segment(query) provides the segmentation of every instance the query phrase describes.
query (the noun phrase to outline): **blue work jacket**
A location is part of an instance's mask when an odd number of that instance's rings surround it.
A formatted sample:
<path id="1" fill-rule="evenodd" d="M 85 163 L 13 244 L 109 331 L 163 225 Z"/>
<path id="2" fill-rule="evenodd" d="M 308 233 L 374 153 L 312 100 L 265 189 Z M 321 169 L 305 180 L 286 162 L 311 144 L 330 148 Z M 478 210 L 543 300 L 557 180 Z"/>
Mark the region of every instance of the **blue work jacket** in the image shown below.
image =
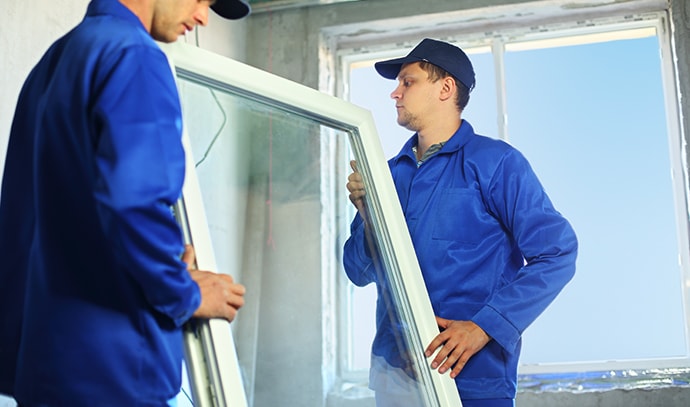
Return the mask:
<path id="1" fill-rule="evenodd" d="M 475 134 L 470 124 L 463 120 L 461 126 L 439 151 L 418 166 L 412 147 L 417 144 L 417 134 L 411 137 L 397 156 L 389 160 L 390 169 L 435 315 L 452 320 L 475 321 L 492 339 L 486 347 L 472 357 L 456 379 L 460 397 L 466 399 L 515 398 L 517 382 L 517 369 L 522 333 L 552 301 L 574 275 L 577 250 L 576 236 L 568 221 L 555 209 L 524 156 L 507 143 Z M 377 304 L 377 331 L 372 350 L 375 355 L 385 356 L 394 366 L 402 361 L 391 337 L 399 327 L 390 322 L 385 283 L 365 244 L 363 222 L 358 214 L 351 224 L 351 235 L 344 247 L 344 266 L 350 280 L 360 287 L 376 281 L 379 294 Z"/>
<path id="2" fill-rule="evenodd" d="M 11 130 L 0 200 L 0 257 L 4 263 L 0 276 L 0 392 L 14 395 L 21 405 L 86 407 L 161 406 L 180 391 L 183 350 L 181 326 L 200 305 L 200 292 L 180 258 L 183 248 L 182 235 L 170 208 L 180 196 L 186 164 L 181 140 L 182 116 L 176 85 L 167 59 L 136 16 L 116 0 L 92 0 L 82 23 L 52 45 L 30 74 L 20 93 Z"/>

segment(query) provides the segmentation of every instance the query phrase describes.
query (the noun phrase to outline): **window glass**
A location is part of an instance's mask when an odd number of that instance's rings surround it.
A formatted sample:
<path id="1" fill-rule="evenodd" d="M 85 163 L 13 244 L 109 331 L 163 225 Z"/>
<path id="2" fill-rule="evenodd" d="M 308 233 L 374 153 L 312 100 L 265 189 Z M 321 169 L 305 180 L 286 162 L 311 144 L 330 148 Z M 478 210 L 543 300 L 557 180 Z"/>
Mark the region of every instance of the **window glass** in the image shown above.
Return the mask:
<path id="1" fill-rule="evenodd" d="M 195 163 L 187 175 L 197 178 L 203 207 L 194 209 L 194 202 L 185 196 L 186 211 L 204 210 L 219 271 L 228 273 L 248 288 L 244 306 L 231 326 L 243 389 L 249 406 L 296 405 L 349 405 L 347 389 L 340 388 L 335 373 L 342 366 L 336 358 L 337 339 L 335 286 L 343 277 L 341 253 L 353 214 L 345 184 L 350 171 L 349 160 L 355 158 L 367 188 L 368 217 L 371 223 L 372 252 L 378 260 L 375 270 L 380 279 L 390 282 L 383 294 L 393 306 L 390 317 L 405 328 L 391 338 L 403 356 L 411 361 L 404 373 L 412 378 L 409 392 L 419 406 L 452 406 L 460 403 L 453 380 L 432 375 L 420 343 L 427 343 L 437 330 L 411 244 L 402 231 L 405 225 L 370 113 L 351 104 L 244 65 L 179 44 L 168 51 L 176 63 L 186 129 Z M 235 393 L 223 387 L 223 393 L 229 401 Z M 362 406 L 371 400 L 361 399 Z"/>
<path id="2" fill-rule="evenodd" d="M 658 37 L 651 37 L 507 52 L 505 62 L 509 124 L 509 140 L 527 156 L 556 205 L 571 221 L 580 241 L 577 275 L 561 296 L 525 334 L 522 363 L 558 363 L 577 361 L 653 359 L 686 356 L 686 345 L 677 221 L 675 217 L 675 204 Z M 604 339 L 584 332 L 607 332 Z"/>
<path id="3" fill-rule="evenodd" d="M 500 138 L 498 112 L 496 73 L 493 55 L 487 47 L 478 50 L 467 49 L 467 53 L 472 63 L 475 73 L 476 84 L 470 95 L 470 99 L 462 116 L 471 123 L 476 133 L 489 137 L 496 138 Z"/>
<path id="4" fill-rule="evenodd" d="M 406 129 L 398 125 L 395 104 L 390 95 L 397 85 L 397 80 L 391 80 L 381 77 L 374 68 L 375 60 L 354 63 L 350 73 L 350 101 L 372 112 L 386 160 L 398 154 L 402 146 L 412 134 Z M 356 287 L 347 281 L 344 293 L 350 297 L 349 305 L 352 315 L 346 322 L 351 352 L 344 357 L 351 362 L 347 368 L 352 371 L 361 371 L 368 370 L 370 366 L 371 345 L 375 332 L 375 317 L 376 291 L 374 286 Z M 498 138 L 497 103 L 494 65 L 492 55 L 487 47 L 466 50 L 475 68 L 477 85 L 472 92 L 466 112 L 476 132 L 491 137 Z M 401 55 L 410 50 L 400 50 Z"/>
<path id="5" fill-rule="evenodd" d="M 660 58 L 668 44 L 656 34 L 660 19 L 641 23 L 642 18 L 627 28 L 625 24 L 600 25 L 579 23 L 577 29 L 565 24 L 551 30 L 542 27 L 539 33 L 493 32 L 482 46 L 465 48 L 475 68 L 478 82 L 463 116 L 480 134 L 497 138 L 504 137 L 526 155 L 556 206 L 571 221 L 579 237 L 580 249 L 576 276 L 546 312 L 525 332 L 520 368 L 522 373 L 688 366 L 688 346 L 685 295 L 687 276 L 687 229 L 685 191 L 686 168 L 681 168 L 680 136 L 671 122 L 676 121 L 670 59 Z M 379 100 L 380 84 L 389 84 L 390 91 L 396 83 L 377 76 L 372 66 L 360 63 L 351 71 L 350 100 L 373 111 L 385 150 L 394 152 L 410 134 L 396 124 L 392 103 Z M 378 115 L 381 102 L 391 111 Z M 529 35 L 540 37 L 541 41 L 526 41 Z M 398 55 L 405 55 L 410 49 L 400 49 Z M 591 332 L 606 332 L 604 338 Z"/>
<path id="6" fill-rule="evenodd" d="M 324 248 L 321 241 L 322 185 L 320 162 L 322 137 L 347 138 L 348 133 L 325 128 L 315 121 L 202 83 L 182 80 L 180 84 L 187 129 L 197 165 L 196 169 L 219 269 L 230 271 L 247 289 L 246 303 L 233 324 L 238 357 L 249 405 L 317 405 L 321 400 L 322 288 L 322 258 Z M 324 217 L 326 229 L 334 230 L 334 218 Z"/>

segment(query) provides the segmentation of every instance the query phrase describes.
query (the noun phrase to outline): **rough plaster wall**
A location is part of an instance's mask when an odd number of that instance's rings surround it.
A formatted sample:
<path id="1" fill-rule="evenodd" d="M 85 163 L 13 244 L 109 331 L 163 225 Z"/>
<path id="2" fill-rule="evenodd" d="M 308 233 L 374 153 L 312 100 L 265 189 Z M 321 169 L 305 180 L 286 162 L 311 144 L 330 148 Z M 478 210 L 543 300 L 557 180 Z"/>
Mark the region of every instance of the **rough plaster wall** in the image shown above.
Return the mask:
<path id="1" fill-rule="evenodd" d="M 88 0 L 36 0 L 31 2 L 23 1 L 5 1 L 1 13 L 3 22 L 0 26 L 0 68 L 0 88 L 3 92 L 0 98 L 0 157 L 3 157 L 0 176 L 4 167 L 4 158 L 15 104 L 23 82 L 33 66 L 52 43 L 57 38 L 69 30 L 83 18 Z"/>
<path id="2" fill-rule="evenodd" d="M 209 16 L 209 24 L 205 27 L 197 27 L 194 32 L 188 33 L 185 37 L 180 39 L 185 42 L 238 61 L 244 61 L 247 19 L 229 21 L 222 18 L 210 11 Z"/>
<path id="3" fill-rule="evenodd" d="M 4 161 L 11 123 L 17 98 L 23 83 L 32 68 L 51 44 L 81 21 L 84 16 L 89 0 L 35 0 L 33 1 L 5 1 L 0 12 L 3 22 L 0 26 L 0 87 L 3 91 L 0 100 L 0 176 L 4 167 Z M 245 47 L 246 20 L 228 22 L 211 13 L 208 27 L 199 28 L 198 41 L 195 33 L 189 34 L 180 40 L 191 43 L 225 56 L 242 61 L 244 57 Z"/>
<path id="4" fill-rule="evenodd" d="M 429 0 L 424 2 L 422 11 L 418 0 L 363 0 L 356 1 L 274 11 L 263 11 L 252 15 L 248 31 L 246 62 L 251 65 L 268 71 L 310 87 L 319 89 L 319 52 L 321 28 L 341 25 L 372 22 L 371 27 L 363 26 L 362 30 L 376 30 L 378 26 L 372 23 L 382 20 L 390 20 L 424 14 L 430 15 L 498 6 L 513 6 L 535 1 L 517 0 Z M 607 6 L 625 7 L 627 3 L 633 4 L 636 0 L 604 0 Z M 584 10 L 589 6 L 581 1 L 564 7 L 574 11 Z M 407 26 L 403 29 L 408 32 L 416 28 Z M 399 38 L 404 40 L 404 32 L 401 28 Z M 685 4 L 685 0 L 675 0 Z M 601 3 L 593 0 L 592 4 Z"/>
<path id="5" fill-rule="evenodd" d="M 379 20 L 420 14 L 420 4 L 418 0 L 365 0 L 361 2 L 345 2 L 345 3 L 258 13 L 252 16 L 247 39 L 247 63 L 310 87 L 317 89 L 319 74 L 319 37 L 321 28 L 329 26 Z M 424 2 L 424 13 L 440 13 L 451 10 L 469 9 L 494 5 L 518 4 L 524 2 L 520 0 L 435 0 Z"/>
<path id="6" fill-rule="evenodd" d="M 673 0 L 671 3 L 671 19 L 674 32 L 673 37 L 677 62 L 679 89 L 681 104 L 682 127 L 685 133 L 685 143 L 688 144 L 690 129 L 690 27 L 690 1 L 686 0 Z M 690 163 L 690 152 L 686 145 L 686 163 Z"/>

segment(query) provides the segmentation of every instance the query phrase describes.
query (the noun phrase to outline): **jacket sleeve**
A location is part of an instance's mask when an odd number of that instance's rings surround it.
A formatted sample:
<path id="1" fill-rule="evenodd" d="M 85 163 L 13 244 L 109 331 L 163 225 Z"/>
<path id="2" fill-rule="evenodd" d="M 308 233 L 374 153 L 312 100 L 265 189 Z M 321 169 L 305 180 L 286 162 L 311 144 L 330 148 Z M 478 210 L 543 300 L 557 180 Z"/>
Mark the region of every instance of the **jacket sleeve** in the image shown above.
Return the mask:
<path id="1" fill-rule="evenodd" d="M 183 248 L 181 231 L 174 218 L 171 207 L 180 196 L 185 173 L 185 160 L 181 140 L 181 108 L 174 78 L 166 58 L 161 50 L 145 45 L 129 48 L 114 58 L 110 69 L 100 71 L 101 77 L 93 79 L 102 85 L 94 96 L 92 123 L 97 127 L 90 132 L 97 135 L 93 141 L 96 154 L 95 196 L 103 228 L 111 240 L 114 255 L 140 287 L 149 304 L 158 311 L 169 316 L 178 327 L 189 319 L 200 304 L 199 288 L 191 278 L 180 258 Z"/>
<path id="2" fill-rule="evenodd" d="M 345 243 L 343 251 L 343 262 L 346 273 L 349 279 L 356 285 L 362 287 L 376 281 L 376 274 L 373 260 L 367 245 L 367 240 L 365 236 L 365 226 L 363 221 L 358 213 L 351 223 L 351 235 Z"/>
<path id="3" fill-rule="evenodd" d="M 487 333 L 507 350 L 513 352 L 523 332 L 548 306 L 574 275 L 578 244 L 575 233 L 568 221 L 555 209 L 527 161 L 518 151 L 513 149 L 508 151 L 498 165 L 487 188 L 482 192 L 487 198 L 487 206 L 513 237 L 525 260 L 524 265 L 515 275 L 503 276 L 505 283 L 489 300 L 487 304 L 473 317 L 473 321 L 483 328 Z"/>

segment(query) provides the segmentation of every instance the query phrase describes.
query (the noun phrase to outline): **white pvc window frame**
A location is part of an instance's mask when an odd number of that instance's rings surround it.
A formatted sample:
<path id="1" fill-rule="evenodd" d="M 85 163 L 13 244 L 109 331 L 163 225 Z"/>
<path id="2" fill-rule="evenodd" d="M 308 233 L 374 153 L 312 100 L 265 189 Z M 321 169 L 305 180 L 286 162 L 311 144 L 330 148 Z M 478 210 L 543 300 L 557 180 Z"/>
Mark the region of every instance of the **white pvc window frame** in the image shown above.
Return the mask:
<path id="1" fill-rule="evenodd" d="M 423 355 L 424 348 L 438 333 L 438 329 L 391 177 L 370 112 L 345 101 L 269 73 L 180 42 L 160 45 L 177 70 L 177 75 L 189 75 L 218 84 L 239 94 L 275 105 L 319 121 L 330 127 L 346 131 L 350 134 L 350 143 L 367 188 L 373 229 L 384 260 L 392 272 L 391 280 L 398 289 L 394 294 L 407 306 L 402 316 L 410 326 L 408 341 L 417 352 L 415 365 L 420 374 L 428 406 L 461 407 L 455 382 L 447 375 L 433 374 Z M 186 358 L 196 406 L 247 406 L 231 331 L 223 320 L 210 320 L 205 326 L 203 335 L 187 334 L 185 340 L 188 352 Z M 188 220 L 189 235 L 195 247 L 198 267 L 202 269 L 215 270 L 215 261 L 192 157 L 188 152 L 187 175 L 183 192 L 184 210 Z M 340 270 L 327 270 L 335 274 Z"/>

